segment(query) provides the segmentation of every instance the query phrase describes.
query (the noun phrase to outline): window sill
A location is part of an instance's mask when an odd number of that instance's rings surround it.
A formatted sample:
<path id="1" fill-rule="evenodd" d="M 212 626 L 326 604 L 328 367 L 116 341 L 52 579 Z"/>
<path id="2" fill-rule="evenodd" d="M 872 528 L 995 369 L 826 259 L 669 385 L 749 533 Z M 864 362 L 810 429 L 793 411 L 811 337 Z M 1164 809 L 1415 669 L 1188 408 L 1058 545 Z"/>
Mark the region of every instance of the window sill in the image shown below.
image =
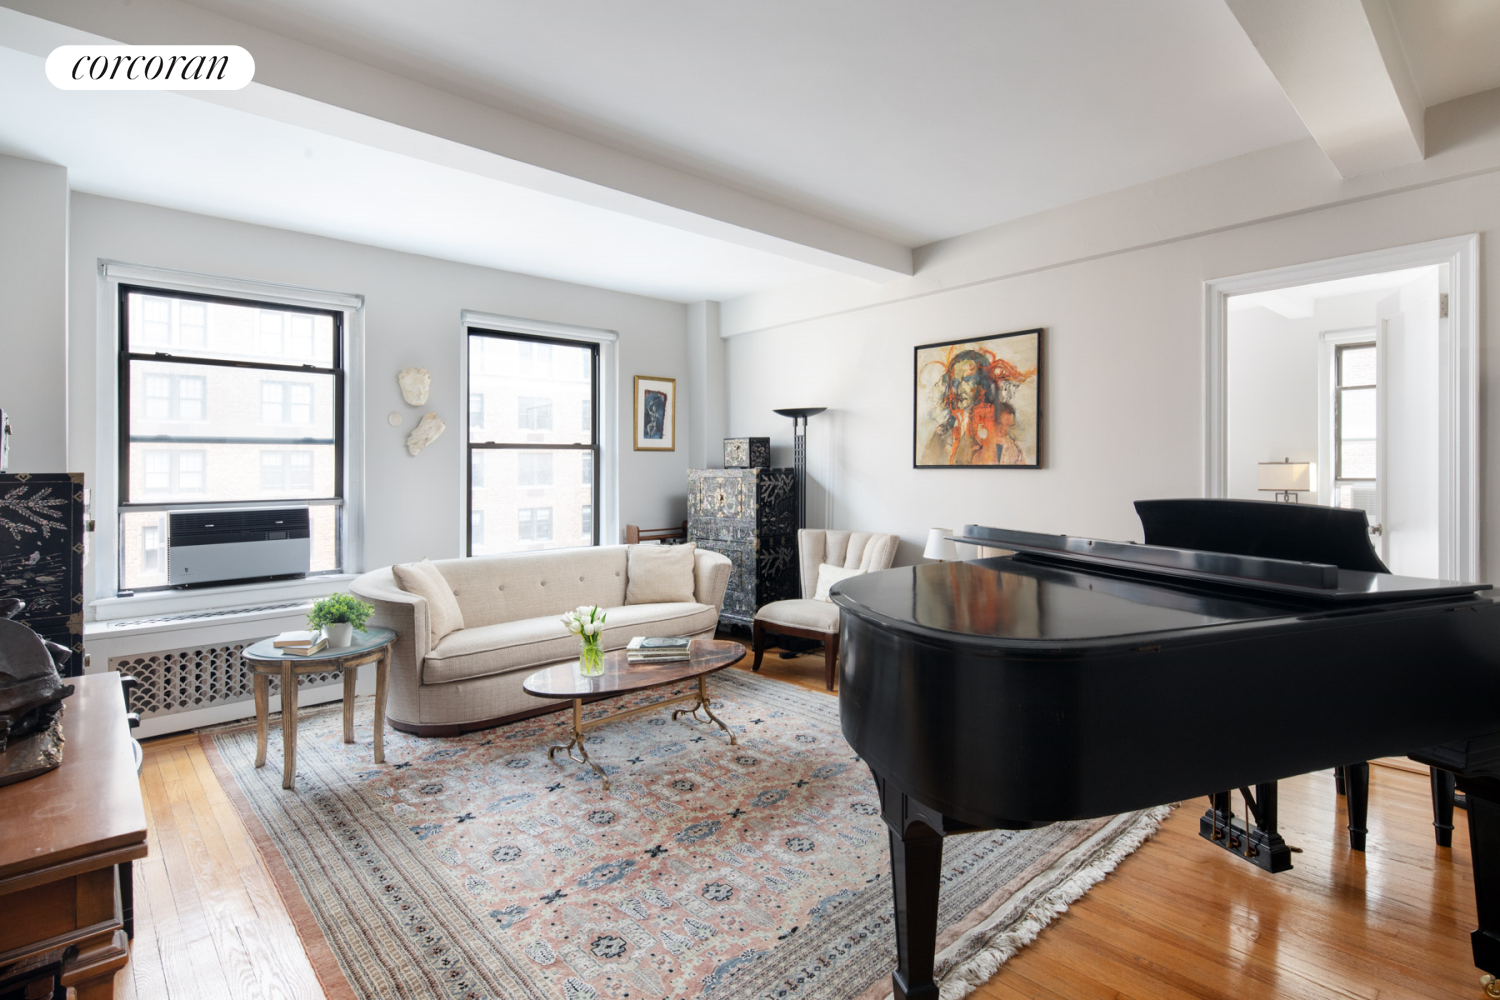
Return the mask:
<path id="1" fill-rule="evenodd" d="M 101 621 L 212 610 L 243 608 L 265 603 L 275 603 L 319 598 L 339 589 L 344 584 L 356 578 L 357 574 L 344 573 L 318 576 L 305 579 L 229 585 L 184 591 L 166 591 L 97 599 L 89 604 L 92 620 Z"/>

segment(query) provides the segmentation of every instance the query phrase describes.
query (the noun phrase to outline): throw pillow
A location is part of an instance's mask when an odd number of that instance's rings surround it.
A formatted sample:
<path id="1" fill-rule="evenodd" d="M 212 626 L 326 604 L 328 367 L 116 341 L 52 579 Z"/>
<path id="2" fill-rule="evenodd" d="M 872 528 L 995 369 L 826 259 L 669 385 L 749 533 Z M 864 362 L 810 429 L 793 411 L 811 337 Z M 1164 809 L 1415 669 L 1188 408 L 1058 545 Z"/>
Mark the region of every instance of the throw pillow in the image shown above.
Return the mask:
<path id="1" fill-rule="evenodd" d="M 626 605 L 679 602 L 693 602 L 695 598 L 695 544 L 689 543 L 679 545 L 639 544 L 629 546 L 627 556 L 627 588 L 625 601 Z"/>
<path id="2" fill-rule="evenodd" d="M 833 585 L 842 580 L 855 576 L 862 575 L 865 571 L 858 568 L 843 568 L 831 564 L 823 563 L 819 567 L 814 599 L 820 601 L 831 603 L 830 592 Z"/>
<path id="3" fill-rule="evenodd" d="M 465 627 L 461 611 L 450 586 L 439 570 L 425 557 L 421 562 L 395 565 L 391 569 L 398 585 L 403 590 L 423 598 L 428 602 L 430 626 L 430 642 L 433 647 L 446 635 Z"/>

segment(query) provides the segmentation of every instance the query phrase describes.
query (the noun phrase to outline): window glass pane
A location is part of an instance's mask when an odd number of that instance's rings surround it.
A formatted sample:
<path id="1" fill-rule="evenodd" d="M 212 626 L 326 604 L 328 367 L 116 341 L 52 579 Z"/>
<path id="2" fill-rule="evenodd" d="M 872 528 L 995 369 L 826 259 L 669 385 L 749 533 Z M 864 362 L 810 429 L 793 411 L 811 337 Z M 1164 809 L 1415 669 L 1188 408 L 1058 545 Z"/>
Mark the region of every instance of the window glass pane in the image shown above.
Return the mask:
<path id="1" fill-rule="evenodd" d="M 137 502 L 160 503 L 176 500 L 194 502 L 331 498 L 334 494 L 334 449 L 332 445 L 299 446 L 296 454 L 278 450 L 267 451 L 259 444 L 232 441 L 190 445 L 172 443 L 132 444 L 130 454 L 130 499 Z"/>
<path id="2" fill-rule="evenodd" d="M 592 444 L 593 370 L 594 347 L 540 343 L 507 337 L 474 335 L 470 337 L 469 389 L 471 401 L 471 442 L 485 443 Z M 482 409 L 473 405 L 474 396 L 483 396 Z M 492 521 L 489 535 L 497 533 Z"/>
<path id="3" fill-rule="evenodd" d="M 471 513 L 471 546 L 482 547 L 484 544 L 484 527 L 485 523 L 483 511 L 477 510 Z"/>
<path id="4" fill-rule="evenodd" d="M 1344 439 L 1367 439 L 1372 440 L 1377 437 L 1376 388 L 1340 390 L 1340 437 Z"/>
<path id="5" fill-rule="evenodd" d="M 334 425 L 334 375 L 298 374 L 151 361 L 134 361 L 129 363 L 131 436 L 227 436 L 318 437 L 332 440 Z"/>
<path id="6" fill-rule="evenodd" d="M 470 393 L 470 424 L 471 436 L 473 431 L 483 429 L 484 425 L 484 393 Z"/>
<path id="7" fill-rule="evenodd" d="M 576 527 L 592 520 L 594 503 L 592 480 L 582 480 L 581 469 L 591 454 L 582 450 L 474 449 L 472 458 L 471 511 L 485 515 L 485 539 L 471 539 L 471 553 L 478 555 L 592 543 L 592 529 L 580 535 Z"/>
<path id="8" fill-rule="evenodd" d="M 133 352 L 150 353 L 170 347 L 180 350 L 190 347 L 195 356 L 299 365 L 306 364 L 327 368 L 333 367 L 334 317 L 327 313 L 312 313 L 268 307 L 172 298 L 133 291 L 126 294 L 127 345 Z"/>
<path id="9" fill-rule="evenodd" d="M 1376 346 L 1342 347 L 1339 352 L 1340 358 L 1340 386 L 1374 386 L 1376 382 Z"/>
<path id="10" fill-rule="evenodd" d="M 580 540 L 585 544 L 591 544 L 593 532 L 592 505 L 586 504 L 581 509 L 581 519 Z"/>
<path id="11" fill-rule="evenodd" d="M 1340 460 L 1341 468 L 1337 471 L 1340 479 L 1375 479 L 1377 474 L 1376 442 L 1371 440 L 1345 439 L 1340 444 Z"/>

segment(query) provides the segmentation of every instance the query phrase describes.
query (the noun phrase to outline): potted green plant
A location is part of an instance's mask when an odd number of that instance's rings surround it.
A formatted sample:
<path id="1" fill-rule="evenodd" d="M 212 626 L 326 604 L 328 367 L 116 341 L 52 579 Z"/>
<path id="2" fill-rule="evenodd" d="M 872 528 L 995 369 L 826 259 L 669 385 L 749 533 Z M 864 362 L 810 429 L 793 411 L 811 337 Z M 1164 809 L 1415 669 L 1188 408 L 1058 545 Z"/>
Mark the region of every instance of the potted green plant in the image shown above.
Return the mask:
<path id="1" fill-rule="evenodd" d="M 373 612 L 372 606 L 349 594 L 334 593 L 316 601 L 307 616 L 309 628 L 321 630 L 331 648 L 348 647 L 352 642 L 354 629 L 362 630 Z"/>

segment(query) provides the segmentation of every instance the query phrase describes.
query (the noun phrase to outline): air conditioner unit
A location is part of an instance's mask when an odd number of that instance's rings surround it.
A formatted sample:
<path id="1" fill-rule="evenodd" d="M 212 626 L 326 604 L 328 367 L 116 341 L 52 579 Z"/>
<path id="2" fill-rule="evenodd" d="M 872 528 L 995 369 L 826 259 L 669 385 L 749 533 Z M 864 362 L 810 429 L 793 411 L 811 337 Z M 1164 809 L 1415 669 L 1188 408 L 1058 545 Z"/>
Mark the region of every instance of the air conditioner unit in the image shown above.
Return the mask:
<path id="1" fill-rule="evenodd" d="M 306 507 L 178 511 L 170 513 L 168 549 L 168 583 L 175 586 L 307 574 L 310 568 L 310 508 Z"/>

